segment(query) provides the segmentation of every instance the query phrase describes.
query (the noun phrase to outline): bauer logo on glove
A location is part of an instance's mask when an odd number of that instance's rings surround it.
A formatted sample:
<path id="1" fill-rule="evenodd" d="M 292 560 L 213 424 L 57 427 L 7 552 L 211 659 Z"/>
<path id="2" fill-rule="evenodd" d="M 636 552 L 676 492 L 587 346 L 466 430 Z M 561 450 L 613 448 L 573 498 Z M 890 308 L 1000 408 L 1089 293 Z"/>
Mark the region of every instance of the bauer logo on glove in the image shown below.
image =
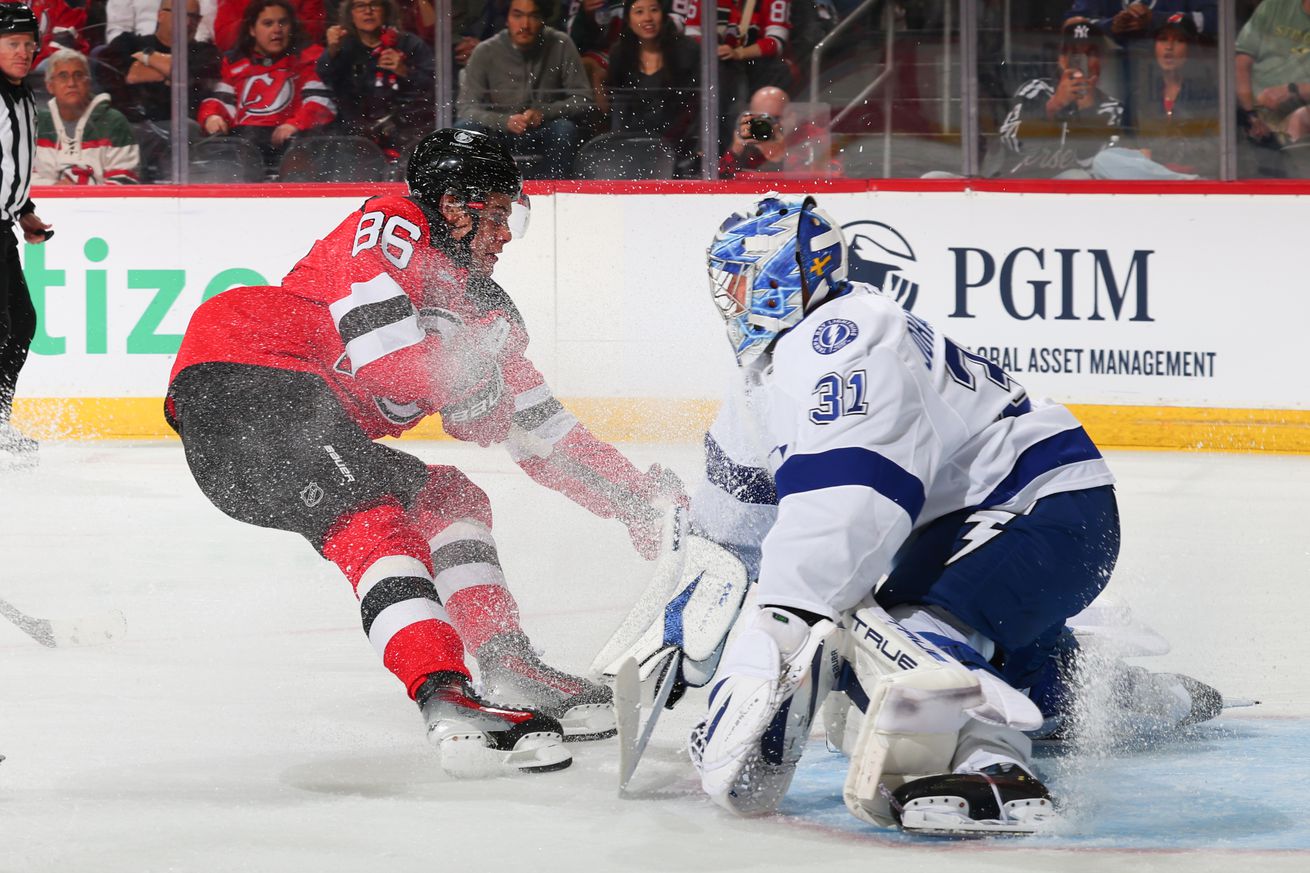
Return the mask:
<path id="1" fill-rule="evenodd" d="M 472 393 L 441 409 L 440 414 L 444 424 L 457 424 L 475 421 L 486 415 L 500 405 L 504 387 L 503 379 L 497 366 L 493 374 Z"/>

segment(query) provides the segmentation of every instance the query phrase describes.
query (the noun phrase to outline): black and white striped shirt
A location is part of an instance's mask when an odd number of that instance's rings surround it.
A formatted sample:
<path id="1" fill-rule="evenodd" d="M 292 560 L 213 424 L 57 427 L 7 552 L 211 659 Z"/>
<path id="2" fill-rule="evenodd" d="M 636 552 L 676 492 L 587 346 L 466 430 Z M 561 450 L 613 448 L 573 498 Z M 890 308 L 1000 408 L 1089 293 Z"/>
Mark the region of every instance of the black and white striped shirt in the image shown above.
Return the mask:
<path id="1" fill-rule="evenodd" d="M 22 213 L 31 211 L 29 200 L 36 143 L 36 108 L 32 93 L 24 84 L 14 85 L 0 74 L 0 150 L 0 222 L 16 222 Z"/>

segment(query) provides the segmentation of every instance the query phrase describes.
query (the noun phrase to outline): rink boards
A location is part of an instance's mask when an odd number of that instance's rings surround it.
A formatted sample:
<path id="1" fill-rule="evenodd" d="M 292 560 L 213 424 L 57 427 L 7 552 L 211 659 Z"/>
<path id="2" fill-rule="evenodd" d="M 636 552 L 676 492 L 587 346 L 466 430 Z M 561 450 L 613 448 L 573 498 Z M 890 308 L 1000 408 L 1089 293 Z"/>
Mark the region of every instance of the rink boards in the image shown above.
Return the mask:
<path id="1" fill-rule="evenodd" d="M 961 190 L 860 190 L 853 184 L 820 193 L 820 204 L 847 228 L 852 276 L 883 288 L 960 343 L 1003 366 L 1034 395 L 1071 403 L 1102 445 L 1310 452 L 1310 375 L 1300 352 L 1310 301 L 1293 277 L 1304 195 L 1178 194 L 1139 187 L 1140 193 L 1095 194 Z M 234 285 L 277 282 L 317 239 L 349 215 L 375 187 L 324 197 L 321 189 L 269 188 L 158 189 L 89 197 L 38 190 L 39 211 L 59 232 L 46 247 L 25 246 L 25 270 L 42 323 L 19 388 L 19 416 L 47 436 L 167 436 L 159 406 L 173 356 L 191 313 L 202 300 Z M 519 303 L 533 337 L 529 353 L 562 398 L 603 437 L 617 440 L 694 441 L 712 414 L 732 360 L 708 295 L 702 252 L 719 221 L 755 199 L 749 191 L 685 192 L 682 188 L 626 186 L 621 194 L 578 188 L 534 193 L 531 231 L 507 249 L 495 276 Z M 417 436 L 441 436 L 435 422 L 420 427 Z"/>

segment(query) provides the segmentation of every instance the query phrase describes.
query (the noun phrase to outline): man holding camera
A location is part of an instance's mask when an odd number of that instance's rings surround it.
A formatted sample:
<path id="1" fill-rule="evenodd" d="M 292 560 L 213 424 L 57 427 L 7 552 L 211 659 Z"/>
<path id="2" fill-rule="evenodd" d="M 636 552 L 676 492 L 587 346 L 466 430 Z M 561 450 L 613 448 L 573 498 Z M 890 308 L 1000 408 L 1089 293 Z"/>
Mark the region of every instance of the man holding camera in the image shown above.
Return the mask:
<path id="1" fill-rule="evenodd" d="M 983 173 L 989 176 L 1040 178 L 1091 178 L 1091 163 L 1098 153 L 1117 144 L 1123 135 L 1123 104 L 1100 89 L 1103 52 L 1114 48 L 1094 22 L 1078 16 L 1065 22 L 1058 61 L 1059 77 L 1054 79 L 1032 79 L 1018 88 L 1012 108 L 1000 126 L 999 148 L 990 152 Z"/>
<path id="2" fill-rule="evenodd" d="M 740 115 L 735 129 L 731 146 L 720 158 L 719 175 L 720 179 L 732 179 L 743 171 L 765 172 L 781 170 L 787 147 L 787 132 L 782 120 L 789 102 L 786 92 L 779 88 L 770 86 L 759 89 L 753 94 L 747 111 Z"/>
<path id="3" fill-rule="evenodd" d="M 739 115 L 733 131 L 732 144 L 720 158 L 719 177 L 725 179 L 750 176 L 758 173 L 795 172 L 808 178 L 839 174 L 839 167 L 833 162 L 824 126 L 797 109 L 805 104 L 792 106 L 785 91 L 778 87 L 766 86 L 755 91 L 746 111 Z"/>

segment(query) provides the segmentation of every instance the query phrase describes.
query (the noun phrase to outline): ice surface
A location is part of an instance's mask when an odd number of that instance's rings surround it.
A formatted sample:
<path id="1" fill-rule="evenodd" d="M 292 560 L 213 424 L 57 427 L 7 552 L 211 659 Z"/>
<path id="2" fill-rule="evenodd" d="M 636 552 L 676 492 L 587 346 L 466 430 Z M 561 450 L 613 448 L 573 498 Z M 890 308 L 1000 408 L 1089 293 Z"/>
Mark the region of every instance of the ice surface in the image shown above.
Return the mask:
<path id="1" fill-rule="evenodd" d="M 244 526 L 219 514 L 193 486 L 177 443 L 46 445 L 37 471 L 0 473 L 0 596 L 41 617 L 74 617 L 116 607 L 129 617 L 126 638 L 99 647 L 50 650 L 0 622 L 0 816 L 0 871 L 196 871 L 553 871 L 1056 870 L 1310 870 L 1306 777 L 1310 772 L 1310 646 L 1303 632 L 1310 602 L 1310 539 L 1304 534 L 1310 489 L 1310 458 L 1114 452 L 1125 532 L 1122 561 L 1111 588 L 1174 646 L 1150 665 L 1189 672 L 1234 695 L 1264 700 L 1164 746 L 1042 756 L 1042 771 L 1073 805 L 1069 828 L 1044 839 L 971 842 L 913 840 L 863 826 L 840 807 L 841 760 L 817 746 L 808 754 L 781 815 L 761 820 L 733 820 L 700 797 L 682 746 L 698 699 L 666 715 L 633 782 L 636 798 L 618 800 L 613 743 L 575 745 L 575 766 L 559 774 L 459 783 L 442 776 L 413 706 L 366 642 L 347 583 L 296 536 Z M 599 520 L 527 479 L 499 452 L 449 444 L 404 444 L 430 462 L 456 463 L 491 495 L 502 559 L 534 639 L 561 666 L 583 670 L 643 586 L 648 566 L 632 554 L 620 524 Z M 694 447 L 632 446 L 627 451 L 638 463 L 666 462 L 689 478 L 698 458 Z"/>

